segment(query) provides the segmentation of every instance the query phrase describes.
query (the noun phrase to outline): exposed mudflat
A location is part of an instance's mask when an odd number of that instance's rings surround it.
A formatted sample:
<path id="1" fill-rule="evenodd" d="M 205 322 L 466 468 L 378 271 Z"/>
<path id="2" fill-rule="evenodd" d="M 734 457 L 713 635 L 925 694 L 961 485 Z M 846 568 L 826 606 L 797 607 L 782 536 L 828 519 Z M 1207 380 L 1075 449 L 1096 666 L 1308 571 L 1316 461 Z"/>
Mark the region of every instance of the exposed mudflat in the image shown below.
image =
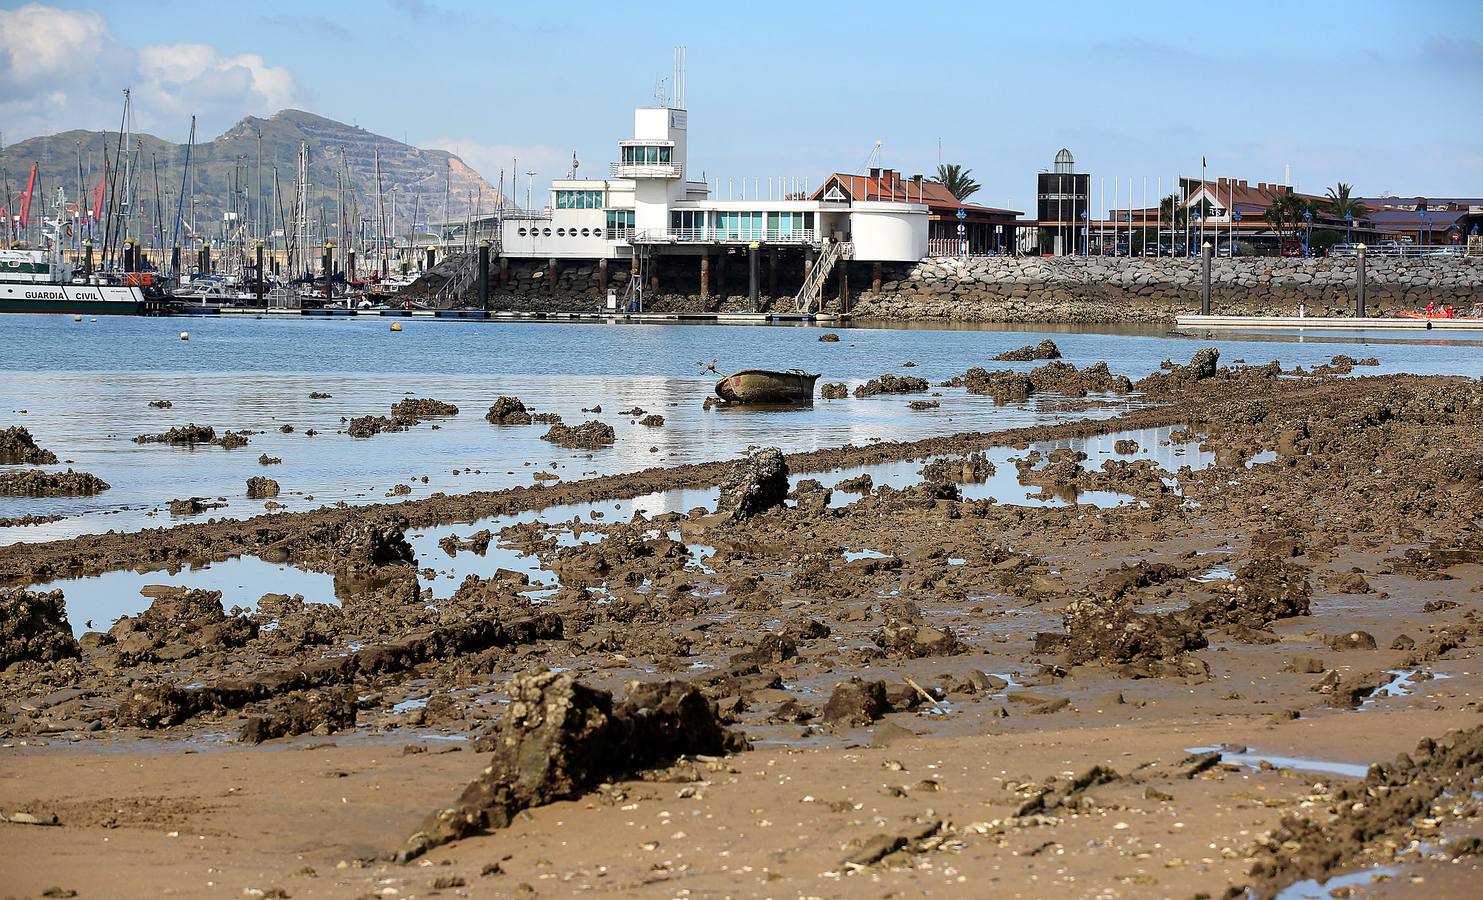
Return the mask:
<path id="1" fill-rule="evenodd" d="M 5 662 L 0 813 L 57 818 L 58 826 L 0 822 L 6 890 L 35 897 L 53 885 L 86 896 L 421 896 L 425 895 L 816 896 L 1273 896 L 1295 883 L 1345 876 L 1354 896 L 1411 890 L 1462 897 L 1479 874 L 1483 601 L 1483 382 L 1447 376 L 1335 377 L 1363 361 L 1336 360 L 1334 373 L 1237 366 L 1201 354 L 1129 386 L 1102 368 L 1046 363 L 1015 384 L 1065 398 L 1135 389 L 1138 404 L 1109 419 L 652 469 L 601 478 L 16 545 L 0 554 L 0 657 Z M 191 583 L 208 565 L 263 567 L 269 587 L 248 598 Z M 69 609 L 91 577 L 137 594 L 121 619 Z M 494 424 L 522 421 L 523 404 L 505 397 L 485 417 Z M 986 394 L 1019 390 L 980 368 Z"/>

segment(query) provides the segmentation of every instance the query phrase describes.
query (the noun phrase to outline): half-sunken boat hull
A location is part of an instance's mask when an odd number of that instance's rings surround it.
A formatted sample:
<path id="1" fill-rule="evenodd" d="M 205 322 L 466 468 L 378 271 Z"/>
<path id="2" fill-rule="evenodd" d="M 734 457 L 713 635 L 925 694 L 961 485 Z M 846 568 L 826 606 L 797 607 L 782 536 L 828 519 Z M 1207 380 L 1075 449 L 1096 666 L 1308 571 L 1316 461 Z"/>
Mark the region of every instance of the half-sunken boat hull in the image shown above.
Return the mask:
<path id="1" fill-rule="evenodd" d="M 716 386 L 716 394 L 728 403 L 751 404 L 782 403 L 805 403 L 812 401 L 815 381 L 821 376 L 800 371 L 781 372 L 762 370 L 743 370 L 723 378 Z"/>

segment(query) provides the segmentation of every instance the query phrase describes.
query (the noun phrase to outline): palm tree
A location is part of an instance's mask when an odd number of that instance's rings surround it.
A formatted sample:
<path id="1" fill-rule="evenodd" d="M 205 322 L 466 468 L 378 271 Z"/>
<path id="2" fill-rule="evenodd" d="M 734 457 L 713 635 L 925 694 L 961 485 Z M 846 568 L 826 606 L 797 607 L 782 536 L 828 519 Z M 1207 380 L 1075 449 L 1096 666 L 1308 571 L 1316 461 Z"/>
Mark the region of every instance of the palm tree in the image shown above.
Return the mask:
<path id="1" fill-rule="evenodd" d="M 1296 240 L 1299 230 L 1305 226 L 1304 212 L 1313 213 L 1318 212 L 1309 200 L 1296 194 L 1284 192 L 1271 196 L 1271 203 L 1263 216 L 1279 239 L 1279 246 L 1286 243 L 1289 238 Z"/>
<path id="2" fill-rule="evenodd" d="M 1187 220 L 1187 209 L 1184 205 L 1183 198 L 1177 193 L 1172 193 L 1160 202 L 1160 222 L 1167 222 L 1171 230 L 1178 230 L 1184 227 Z"/>
<path id="3" fill-rule="evenodd" d="M 1347 213 L 1355 220 L 1361 220 L 1369 211 L 1366 205 L 1361 201 L 1351 196 L 1352 185 L 1340 181 L 1333 187 L 1327 189 L 1327 197 L 1323 204 L 1326 210 L 1337 218 L 1343 219 Z"/>
<path id="4" fill-rule="evenodd" d="M 964 169 L 956 164 L 938 164 L 937 179 L 958 201 L 964 201 L 979 190 L 981 186 L 978 182 L 970 177 L 972 169 Z"/>

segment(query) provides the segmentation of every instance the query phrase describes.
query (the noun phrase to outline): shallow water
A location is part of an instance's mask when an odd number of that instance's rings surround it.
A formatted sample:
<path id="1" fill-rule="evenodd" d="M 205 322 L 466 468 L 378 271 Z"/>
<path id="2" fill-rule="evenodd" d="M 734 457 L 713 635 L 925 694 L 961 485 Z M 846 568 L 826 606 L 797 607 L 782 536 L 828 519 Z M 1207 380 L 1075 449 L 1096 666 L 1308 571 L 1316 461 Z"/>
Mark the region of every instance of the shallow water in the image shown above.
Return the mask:
<path id="1" fill-rule="evenodd" d="M 256 557 L 237 557 L 181 569 L 177 572 L 120 570 L 96 576 L 62 579 L 33 586 L 38 591 L 63 590 L 68 619 L 76 636 L 91 630 L 105 631 L 121 616 L 138 614 L 149 607 L 153 600 L 139 593 L 146 585 L 170 585 L 221 591 L 223 605 L 229 611 L 234 605 L 252 611 L 265 593 L 301 594 L 307 602 L 338 605 L 332 576 L 281 564 L 268 563 Z"/>
<path id="2" fill-rule="evenodd" d="M 1329 878 L 1323 881 L 1312 879 L 1295 882 L 1277 893 L 1274 900 L 1328 900 L 1336 896 L 1342 896 L 1341 889 L 1356 888 L 1367 885 L 1379 878 L 1394 877 L 1399 874 L 1400 868 L 1392 866 L 1379 866 Z"/>
<path id="3" fill-rule="evenodd" d="M 1221 747 L 1196 747 L 1187 749 L 1191 753 L 1204 753 L 1220 751 L 1222 762 L 1231 762 L 1257 769 L 1263 762 L 1280 769 L 1289 769 L 1326 774 L 1347 778 L 1364 778 L 1368 773 L 1369 766 L 1365 765 L 1310 758 L 1252 752 L 1228 752 Z"/>
<path id="4" fill-rule="evenodd" d="M 1078 367 L 1105 359 L 1115 372 L 1138 378 L 1209 343 L 1221 347 L 1222 360 L 1314 365 L 1339 352 L 1380 357 L 1382 366 L 1355 370 L 1363 375 L 1390 371 L 1483 373 L 1483 340 L 1396 340 L 1394 335 L 1260 335 L 1168 336 L 1162 328 L 1086 331 L 1043 329 L 847 328 L 838 343 L 818 343 L 819 328 L 501 323 L 409 320 L 394 334 L 383 321 L 98 318 L 75 323 L 70 316 L 8 315 L 0 366 L 0 424 L 21 423 L 70 466 L 99 475 L 113 488 L 93 498 L 0 498 L 0 518 L 35 514 L 67 517 L 49 525 L 0 529 L 0 543 L 54 539 L 113 529 L 132 530 L 213 516 L 244 517 L 263 511 L 263 503 L 244 498 L 246 478 L 261 474 L 279 480 L 287 509 L 381 501 L 395 483 L 411 485 L 411 497 L 531 484 L 539 470 L 567 479 L 734 457 L 752 446 L 774 445 L 788 452 L 1022 426 L 1072 418 L 1049 410 L 1044 399 L 1005 405 L 955 389 L 933 389 L 941 408 L 913 412 L 901 396 L 826 401 L 798 410 L 702 410 L 716 376 L 699 365 L 715 361 L 717 369 L 803 367 L 852 386 L 887 371 L 916 374 L 936 384 L 974 365 L 1027 369 L 1036 363 L 992 363 L 991 355 L 1051 336 Z M 545 425 L 498 428 L 483 421 L 484 410 L 499 394 L 514 394 L 539 411 L 560 413 L 569 424 L 597 418 L 616 427 L 617 445 L 591 453 L 564 450 L 539 440 Z M 341 417 L 388 413 L 392 403 L 409 394 L 457 403 L 461 415 L 358 441 L 339 433 Z M 130 438 L 190 422 L 263 432 L 237 450 L 133 444 Z M 180 520 L 163 511 L 170 498 L 224 498 L 227 507 Z M 664 427 L 643 427 L 617 411 L 636 406 L 666 416 Z M 263 454 L 283 459 L 282 466 L 259 466 Z M 154 399 L 171 399 L 172 410 L 150 409 Z M 309 391 L 331 392 L 330 400 L 309 400 Z M 1107 416 L 1107 409 L 1076 415 Z"/>

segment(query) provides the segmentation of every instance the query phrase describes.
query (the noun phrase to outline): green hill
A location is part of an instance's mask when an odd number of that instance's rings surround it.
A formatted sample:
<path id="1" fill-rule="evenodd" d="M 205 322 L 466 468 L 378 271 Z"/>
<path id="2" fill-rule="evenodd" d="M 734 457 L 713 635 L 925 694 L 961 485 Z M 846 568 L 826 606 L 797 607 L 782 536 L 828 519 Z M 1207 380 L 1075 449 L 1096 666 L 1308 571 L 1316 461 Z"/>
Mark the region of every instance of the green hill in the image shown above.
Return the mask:
<path id="1" fill-rule="evenodd" d="M 498 191 L 454 154 L 441 150 L 419 148 L 305 111 L 286 109 L 269 118 L 247 117 L 213 140 L 199 138 L 192 153 L 194 207 L 187 191 L 182 242 L 188 237 L 192 221 L 199 236 L 221 240 L 226 213 L 237 212 L 239 222 L 266 222 L 281 228 L 278 206 L 273 199 L 275 166 L 283 209 L 291 213 L 300 142 L 308 144 L 311 218 L 339 222 L 339 174 L 348 168 L 347 207 L 354 203 L 362 219 L 370 224 L 375 214 L 374 156 L 379 151 L 388 226 L 394 194 L 398 230 L 405 235 L 415 204 L 421 224 L 443 218 L 445 172 L 449 180 L 448 209 L 450 218 L 459 219 L 475 206 L 482 188 L 482 211 L 495 209 Z M 72 203 L 79 193 L 79 154 L 82 172 L 81 183 L 91 201 L 103 172 L 104 147 L 112 161 L 118 146 L 118 133 L 75 130 L 26 140 L 0 150 L 0 205 L 24 192 L 32 163 L 39 164 L 41 188 L 32 201 L 33 215 L 42 202 L 51 216 L 59 185 Z M 171 238 L 187 146 L 144 134 L 133 136 L 140 164 L 139 196 L 149 222 L 155 221 L 157 167 L 166 244 Z M 258 202 L 259 134 L 261 138 L 262 204 Z"/>

